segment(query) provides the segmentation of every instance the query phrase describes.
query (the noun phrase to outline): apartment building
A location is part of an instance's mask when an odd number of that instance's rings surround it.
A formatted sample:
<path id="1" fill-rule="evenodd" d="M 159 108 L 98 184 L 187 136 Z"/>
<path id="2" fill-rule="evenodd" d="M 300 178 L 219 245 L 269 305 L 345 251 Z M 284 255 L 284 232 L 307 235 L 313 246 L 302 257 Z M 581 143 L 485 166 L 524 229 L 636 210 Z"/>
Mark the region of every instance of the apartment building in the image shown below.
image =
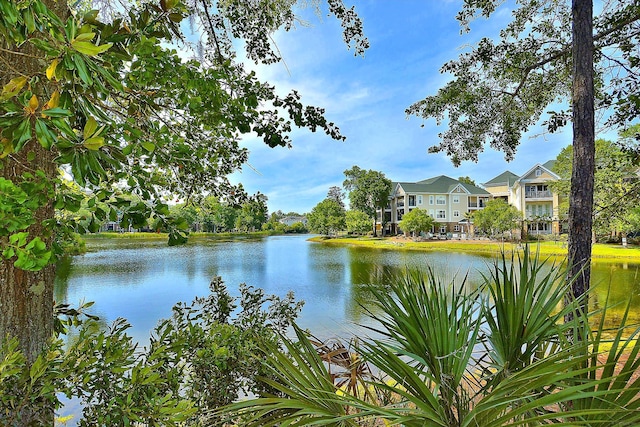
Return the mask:
<path id="1" fill-rule="evenodd" d="M 470 223 L 468 219 L 468 213 L 483 208 L 491 196 L 486 190 L 470 184 L 461 182 L 455 179 L 443 175 L 413 183 L 405 182 L 393 182 L 390 199 L 390 203 L 385 212 L 385 232 L 393 234 L 400 232 L 398 224 L 404 214 L 416 208 L 424 209 L 434 218 L 438 225 L 434 233 L 469 233 Z"/>
<path id="2" fill-rule="evenodd" d="M 506 171 L 482 185 L 491 194 L 492 198 L 502 198 L 522 212 L 523 218 L 523 232 L 530 234 L 543 234 L 560 233 L 559 209 L 560 199 L 559 195 L 552 192 L 548 184 L 560 178 L 552 171 L 555 160 L 550 160 L 543 164 L 538 163 L 522 175 L 517 175 L 509 171 Z"/>

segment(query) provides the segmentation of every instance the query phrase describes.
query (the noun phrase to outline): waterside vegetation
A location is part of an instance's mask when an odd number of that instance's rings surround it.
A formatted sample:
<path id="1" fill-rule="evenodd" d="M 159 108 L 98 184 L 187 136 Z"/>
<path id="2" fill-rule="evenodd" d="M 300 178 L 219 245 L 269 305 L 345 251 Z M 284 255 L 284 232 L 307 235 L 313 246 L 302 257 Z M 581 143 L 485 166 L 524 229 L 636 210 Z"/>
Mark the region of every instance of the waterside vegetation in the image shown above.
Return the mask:
<path id="1" fill-rule="evenodd" d="M 407 250 L 453 252 L 466 252 L 499 255 L 503 252 L 509 253 L 514 252 L 522 252 L 527 244 L 485 239 L 467 240 L 419 240 L 401 237 L 359 237 L 343 236 L 330 238 L 325 236 L 314 236 L 309 240 L 316 242 L 333 245 L 347 245 L 389 250 Z M 618 261 L 622 260 L 635 261 L 640 260 L 640 247 L 636 246 L 624 247 L 618 244 L 602 244 L 598 243 L 593 245 L 593 253 L 592 258 L 602 261 Z M 540 256 L 549 257 L 567 257 L 567 245 L 565 241 L 549 241 L 541 240 L 528 243 Z"/>
<path id="2" fill-rule="evenodd" d="M 362 338 L 356 352 L 350 353 L 352 382 L 345 386 L 339 367 L 326 357 L 326 345 L 315 346 L 305 333 L 298 328 L 295 340 L 283 337 L 287 353 L 268 351 L 266 363 L 275 378 L 267 381 L 278 393 L 237 402 L 214 412 L 215 416 L 224 416 L 228 422 L 246 426 L 379 426 L 383 425 L 424 426 L 532 426 L 549 424 L 579 426 L 611 425 L 630 426 L 640 422 L 640 381 L 635 373 L 640 364 L 638 328 L 626 339 L 622 328 L 613 332 L 613 338 L 606 340 L 604 322 L 597 322 L 592 331 L 588 320 L 599 312 L 582 313 L 580 298 L 564 305 L 565 294 L 572 283 L 562 268 L 543 269 L 545 262 L 525 251 L 524 255 L 503 256 L 485 277 L 484 284 L 473 292 L 440 279 L 432 272 L 409 272 L 403 277 L 391 280 L 386 288 L 371 288 L 374 303 L 380 310 L 369 314 L 380 326 L 370 328 L 377 338 Z M 358 380 L 363 384 L 359 393 L 349 392 L 358 389 Z"/>

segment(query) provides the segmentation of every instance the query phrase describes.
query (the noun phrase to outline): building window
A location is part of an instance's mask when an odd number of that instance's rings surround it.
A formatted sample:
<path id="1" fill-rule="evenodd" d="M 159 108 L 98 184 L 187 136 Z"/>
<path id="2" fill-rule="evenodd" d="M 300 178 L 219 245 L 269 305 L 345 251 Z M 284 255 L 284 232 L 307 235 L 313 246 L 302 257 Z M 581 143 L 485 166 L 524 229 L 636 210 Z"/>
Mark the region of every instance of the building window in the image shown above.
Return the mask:
<path id="1" fill-rule="evenodd" d="M 537 177 L 541 176 L 542 172 L 542 170 L 538 168 L 537 170 L 536 168 L 535 175 Z"/>
<path id="2" fill-rule="evenodd" d="M 418 205 L 422 205 L 423 203 L 423 197 L 422 195 L 418 195 L 417 198 L 417 203 Z"/>
<path id="3" fill-rule="evenodd" d="M 436 214 L 436 218 L 439 219 L 446 219 L 446 211 L 444 210 L 438 210 Z"/>
<path id="4" fill-rule="evenodd" d="M 454 230 L 455 232 L 459 232 L 460 230 L 460 226 L 458 225 L 454 225 L 453 231 Z"/>
<path id="5" fill-rule="evenodd" d="M 460 216 L 460 211 L 458 210 L 454 210 L 453 213 L 453 217 L 456 218 Z"/>
<path id="6" fill-rule="evenodd" d="M 459 203 L 460 201 L 460 197 L 458 195 L 454 195 L 453 198 L 453 203 Z"/>
<path id="7" fill-rule="evenodd" d="M 415 206 L 415 199 L 416 201 L 415 195 L 412 195 L 408 196 L 408 202 L 409 206 Z"/>
<path id="8" fill-rule="evenodd" d="M 441 225 L 440 229 L 440 233 L 443 234 L 445 234 L 447 232 L 447 228 L 446 225 Z"/>
<path id="9" fill-rule="evenodd" d="M 446 203 L 446 196 L 437 196 L 436 199 L 436 204 L 439 205 L 445 205 Z"/>
<path id="10" fill-rule="evenodd" d="M 435 214 L 435 213 L 434 209 L 429 209 L 429 214 L 433 219 Z"/>
<path id="11" fill-rule="evenodd" d="M 435 196 L 431 195 L 429 197 L 429 205 L 433 205 L 434 203 L 434 197 Z"/>

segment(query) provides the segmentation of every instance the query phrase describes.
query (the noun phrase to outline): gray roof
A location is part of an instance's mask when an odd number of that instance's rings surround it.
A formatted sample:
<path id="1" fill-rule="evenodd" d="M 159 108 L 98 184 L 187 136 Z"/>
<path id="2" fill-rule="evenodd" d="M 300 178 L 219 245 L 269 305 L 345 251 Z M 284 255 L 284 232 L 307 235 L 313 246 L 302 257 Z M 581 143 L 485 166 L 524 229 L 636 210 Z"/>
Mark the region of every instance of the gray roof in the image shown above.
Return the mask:
<path id="1" fill-rule="evenodd" d="M 511 187 L 513 183 L 519 179 L 520 177 L 510 171 L 506 171 L 483 184 L 486 186 L 493 186 L 506 185 L 509 187 Z"/>
<path id="2" fill-rule="evenodd" d="M 522 176 L 517 175 L 510 171 L 506 171 L 487 182 L 482 185 L 486 186 L 497 186 L 506 185 L 510 188 L 517 181 L 532 171 L 530 170 Z M 556 160 L 550 160 L 540 165 L 548 170 L 553 173 L 553 167 L 555 164 Z"/>
<path id="3" fill-rule="evenodd" d="M 394 184 L 401 185 L 405 192 L 410 193 L 420 193 L 443 194 L 449 193 L 458 186 L 464 187 L 469 193 L 479 195 L 491 195 L 486 190 L 470 184 L 461 182 L 452 178 L 442 175 L 431 178 L 414 183 L 400 182 Z"/>

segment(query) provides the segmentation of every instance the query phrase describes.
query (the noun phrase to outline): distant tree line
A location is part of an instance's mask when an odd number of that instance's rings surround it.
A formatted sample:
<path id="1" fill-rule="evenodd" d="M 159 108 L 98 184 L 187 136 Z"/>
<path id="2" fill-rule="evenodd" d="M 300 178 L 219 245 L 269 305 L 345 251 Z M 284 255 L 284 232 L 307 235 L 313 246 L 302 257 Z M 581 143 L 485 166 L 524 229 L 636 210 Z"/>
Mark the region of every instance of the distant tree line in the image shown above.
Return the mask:
<path id="1" fill-rule="evenodd" d="M 288 225 L 280 222 L 285 217 L 305 217 L 297 212 L 285 213 L 279 210 L 268 215 L 267 196 L 261 193 L 246 197 L 243 202 L 223 200 L 213 195 L 168 206 L 167 214 L 162 218 L 155 217 L 131 219 L 126 213 L 128 206 L 141 202 L 136 196 L 122 195 L 119 202 L 123 206 L 122 210 L 104 208 L 104 215 L 98 217 L 92 216 L 87 205 L 91 199 L 77 188 L 69 187 L 67 191 L 69 199 L 75 199 L 77 207 L 73 210 L 60 210 L 56 215 L 76 224 L 76 231 L 91 232 L 106 231 L 109 223 L 118 224 L 117 230 L 131 230 L 161 232 L 167 232 L 167 220 L 173 226 L 185 231 L 214 233 L 231 232 L 273 231 L 277 233 L 304 233 L 308 231 L 303 220 Z"/>
<path id="2" fill-rule="evenodd" d="M 279 221 L 286 217 L 304 217 L 296 212 L 285 213 L 279 210 L 268 215 L 267 196 L 261 193 L 257 193 L 240 204 L 234 204 L 223 201 L 213 196 L 204 197 L 200 203 L 182 203 L 170 207 L 170 215 L 179 221 L 190 230 L 215 233 L 226 232 L 240 232 L 273 231 L 279 233 L 304 233 L 308 230 L 302 221 L 287 225 Z"/>

